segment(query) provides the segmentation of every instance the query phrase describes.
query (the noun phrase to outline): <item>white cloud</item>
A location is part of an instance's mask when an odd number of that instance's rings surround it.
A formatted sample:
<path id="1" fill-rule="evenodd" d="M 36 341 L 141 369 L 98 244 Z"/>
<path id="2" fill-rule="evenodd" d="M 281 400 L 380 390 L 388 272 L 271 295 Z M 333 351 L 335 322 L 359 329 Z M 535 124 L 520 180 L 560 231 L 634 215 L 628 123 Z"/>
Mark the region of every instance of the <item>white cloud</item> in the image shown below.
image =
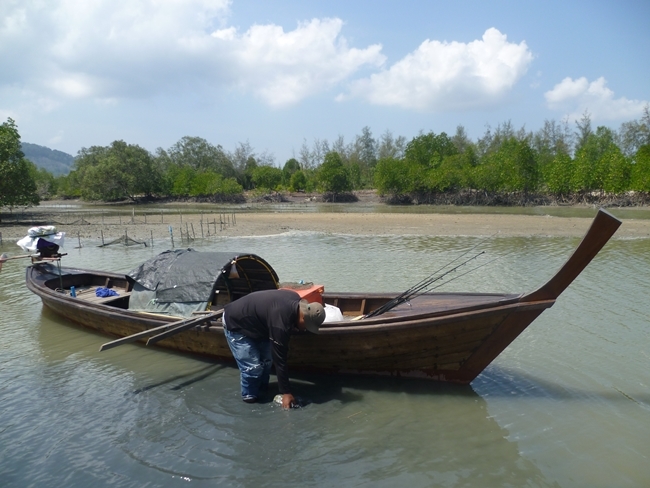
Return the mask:
<path id="1" fill-rule="evenodd" d="M 0 15 L 0 64 L 13 69 L 0 71 L 0 86 L 36 93 L 39 98 L 53 100 L 51 106 L 73 99 L 113 100 L 123 98 L 140 98 L 163 92 L 172 93 L 190 90 L 216 91 L 222 88 L 236 88 L 253 93 L 272 106 L 288 105 L 329 88 L 344 80 L 365 64 L 379 65 L 384 61 L 379 44 L 363 49 L 350 48 L 341 34 L 343 23 L 340 19 L 314 20 L 299 24 L 295 30 L 287 31 L 276 25 L 255 25 L 242 33 L 227 24 L 231 0 L 97 0 L 91 1 L 65 0 L 4 0 Z"/>
<path id="2" fill-rule="evenodd" d="M 294 31 L 286 32 L 281 27 L 273 25 L 256 25 L 240 36 L 231 28 L 214 32 L 213 36 L 222 43 L 221 51 L 229 53 L 230 64 L 235 72 L 236 84 L 242 89 L 253 92 L 273 107 L 293 104 L 306 97 L 328 89 L 346 79 L 364 65 L 380 66 L 384 61 L 380 45 L 372 45 L 365 49 L 350 48 L 344 38 L 340 35 L 343 23 L 340 19 L 314 19 L 309 22 L 301 23 Z"/>
<path id="3" fill-rule="evenodd" d="M 229 0 L 98 0 L 81 2 L 74 0 L 7 0 L 0 14 L 0 61 L 3 66 L 11 66 L 12 70 L 1 70 L 0 84 L 14 84 L 48 97 L 75 98 L 130 96 L 155 91 L 177 77 L 176 73 L 182 58 L 197 61 L 195 46 L 207 40 L 216 23 L 228 13 Z"/>
<path id="4" fill-rule="evenodd" d="M 593 120 L 610 120 L 631 119 L 641 115 L 644 107 L 649 101 L 637 100 L 630 100 L 624 97 L 616 98 L 613 91 L 606 86 L 607 82 L 603 76 L 590 83 L 585 76 L 574 80 L 568 76 L 545 94 L 547 105 L 550 109 L 564 112 L 569 119 L 578 119 L 587 111 Z"/>
<path id="5" fill-rule="evenodd" d="M 96 90 L 97 83 L 91 78 L 82 73 L 78 74 L 72 73 L 65 73 L 55 77 L 50 81 L 46 81 L 46 85 L 50 87 L 56 93 L 68 98 L 87 98 L 93 95 Z"/>
<path id="6" fill-rule="evenodd" d="M 520 44 L 508 43 L 507 36 L 494 28 L 487 29 L 481 39 L 467 43 L 426 40 L 415 50 L 386 70 L 353 83 L 350 92 L 351 96 L 363 98 L 376 105 L 390 105 L 425 111 L 432 111 L 473 108 L 492 105 L 500 100 L 526 72 L 534 57 L 523 40 Z"/>

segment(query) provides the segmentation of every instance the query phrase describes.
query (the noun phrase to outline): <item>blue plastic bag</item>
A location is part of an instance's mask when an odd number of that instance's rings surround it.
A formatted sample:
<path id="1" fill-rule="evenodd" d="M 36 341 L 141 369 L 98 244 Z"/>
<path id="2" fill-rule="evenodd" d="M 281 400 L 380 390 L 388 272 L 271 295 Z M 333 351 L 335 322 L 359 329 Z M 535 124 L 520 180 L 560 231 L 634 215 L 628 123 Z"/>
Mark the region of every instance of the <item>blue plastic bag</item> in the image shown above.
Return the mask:
<path id="1" fill-rule="evenodd" d="M 119 294 L 113 290 L 108 288 L 100 287 L 99 286 L 96 290 L 96 296 L 98 297 L 102 297 L 119 296 Z"/>

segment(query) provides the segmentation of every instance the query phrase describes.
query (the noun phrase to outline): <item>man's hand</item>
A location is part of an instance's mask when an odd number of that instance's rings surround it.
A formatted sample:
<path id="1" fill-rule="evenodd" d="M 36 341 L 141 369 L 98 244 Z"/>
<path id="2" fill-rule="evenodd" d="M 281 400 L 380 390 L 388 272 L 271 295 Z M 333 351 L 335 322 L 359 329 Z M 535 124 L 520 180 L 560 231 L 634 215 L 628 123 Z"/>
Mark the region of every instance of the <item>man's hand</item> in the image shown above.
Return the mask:
<path id="1" fill-rule="evenodd" d="M 286 410 L 290 409 L 295 403 L 295 399 L 293 395 L 289 393 L 287 394 L 283 394 L 282 397 L 282 408 Z"/>

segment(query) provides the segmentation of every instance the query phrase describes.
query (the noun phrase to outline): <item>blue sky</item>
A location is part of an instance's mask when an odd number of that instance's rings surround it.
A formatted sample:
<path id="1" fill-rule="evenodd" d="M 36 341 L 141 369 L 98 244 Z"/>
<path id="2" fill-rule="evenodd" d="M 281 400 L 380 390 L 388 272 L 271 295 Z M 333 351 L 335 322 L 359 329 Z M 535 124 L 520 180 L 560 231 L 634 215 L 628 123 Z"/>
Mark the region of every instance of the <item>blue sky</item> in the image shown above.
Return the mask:
<path id="1" fill-rule="evenodd" d="M 475 141 L 486 129 L 508 121 L 516 128 L 539 129 L 546 119 L 573 123 L 587 110 L 594 124 L 618 128 L 622 122 L 639 119 L 650 100 L 650 1 L 615 1 L 376 1 L 135 0 L 0 0 L 0 120 L 15 119 L 23 140 L 74 154 L 81 148 L 123 140 L 149 149 L 168 148 L 184 136 L 199 136 L 232 152 L 240 142 L 248 142 L 258 155 L 272 156 L 278 166 L 297 154 L 304 142 L 311 146 L 316 139 L 333 142 L 340 135 L 349 143 L 368 125 L 376 139 L 387 131 L 410 140 L 421 131 L 453 134 L 460 124 Z"/>

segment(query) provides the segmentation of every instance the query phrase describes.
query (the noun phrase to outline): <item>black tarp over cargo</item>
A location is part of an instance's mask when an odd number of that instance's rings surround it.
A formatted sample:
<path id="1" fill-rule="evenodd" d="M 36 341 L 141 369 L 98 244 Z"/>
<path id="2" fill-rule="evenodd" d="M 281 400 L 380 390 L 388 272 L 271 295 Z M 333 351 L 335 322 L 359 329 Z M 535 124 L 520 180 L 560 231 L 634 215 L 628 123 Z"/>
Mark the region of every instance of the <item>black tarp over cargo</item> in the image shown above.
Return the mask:
<path id="1" fill-rule="evenodd" d="M 201 252 L 190 249 L 164 251 L 128 273 L 128 278 L 134 283 L 129 304 L 129 310 L 141 311 L 187 317 L 196 311 L 204 311 L 211 304 L 221 306 L 254 291 L 278 288 L 278 278 L 276 273 L 266 261 L 256 255 L 224 252 Z"/>

